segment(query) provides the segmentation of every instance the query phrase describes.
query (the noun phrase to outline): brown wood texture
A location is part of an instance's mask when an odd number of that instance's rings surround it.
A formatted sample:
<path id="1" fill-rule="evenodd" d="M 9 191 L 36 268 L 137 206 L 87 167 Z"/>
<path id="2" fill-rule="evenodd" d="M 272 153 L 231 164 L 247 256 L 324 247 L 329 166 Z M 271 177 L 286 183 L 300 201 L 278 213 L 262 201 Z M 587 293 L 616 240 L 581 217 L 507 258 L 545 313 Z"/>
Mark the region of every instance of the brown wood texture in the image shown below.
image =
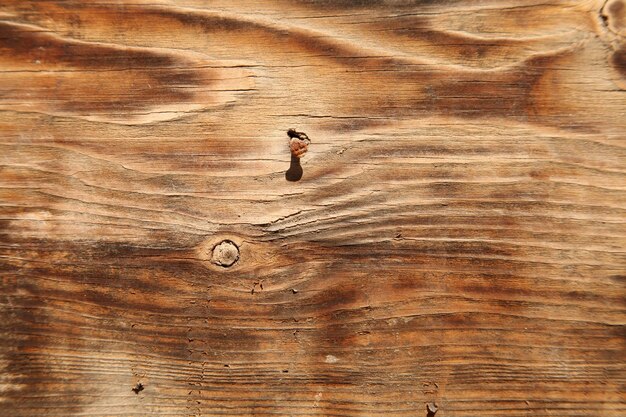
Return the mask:
<path id="1" fill-rule="evenodd" d="M 626 416 L 626 0 L 335 0 L 27 1 L 0 1 L 0 416 L 502 416 Z M 305 132 L 312 141 L 299 164 L 289 154 L 288 128 Z M 237 244 L 239 255 L 227 241 L 215 255 L 211 249 L 225 239 Z"/>

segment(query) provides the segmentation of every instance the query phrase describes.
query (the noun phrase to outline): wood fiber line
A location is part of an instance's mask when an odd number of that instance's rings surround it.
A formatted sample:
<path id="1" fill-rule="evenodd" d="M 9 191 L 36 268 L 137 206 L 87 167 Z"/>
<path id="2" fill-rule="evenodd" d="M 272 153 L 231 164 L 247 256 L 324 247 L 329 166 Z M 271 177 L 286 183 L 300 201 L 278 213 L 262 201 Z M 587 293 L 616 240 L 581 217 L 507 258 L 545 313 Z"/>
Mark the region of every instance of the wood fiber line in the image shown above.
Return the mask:
<path id="1" fill-rule="evenodd" d="M 314 1 L 310 0 L 46 1 L 4 0 L 0 6 L 0 416 L 429 416 L 427 404 L 437 404 L 436 417 L 505 416 L 623 416 L 626 412 L 626 149 L 625 0 Z M 305 132 L 312 141 L 301 161 L 301 180 L 287 181 L 289 127 Z M 212 249 L 224 239 L 238 247 L 238 261 L 228 268 L 212 262 Z"/>
<path id="2" fill-rule="evenodd" d="M 92 120 L 131 122 L 139 123 L 158 120 L 164 120 L 213 106 L 221 106 L 235 99 L 233 92 L 249 90 L 252 85 L 242 69 L 228 67 L 226 63 L 206 60 L 199 54 L 185 53 L 145 48 L 133 48 L 110 45 L 87 43 L 60 37 L 40 27 L 9 22 L 0 22 L 0 50 L 4 55 L 2 75 L 4 86 L 0 108 L 13 111 L 38 112 L 56 115 L 75 115 Z"/>

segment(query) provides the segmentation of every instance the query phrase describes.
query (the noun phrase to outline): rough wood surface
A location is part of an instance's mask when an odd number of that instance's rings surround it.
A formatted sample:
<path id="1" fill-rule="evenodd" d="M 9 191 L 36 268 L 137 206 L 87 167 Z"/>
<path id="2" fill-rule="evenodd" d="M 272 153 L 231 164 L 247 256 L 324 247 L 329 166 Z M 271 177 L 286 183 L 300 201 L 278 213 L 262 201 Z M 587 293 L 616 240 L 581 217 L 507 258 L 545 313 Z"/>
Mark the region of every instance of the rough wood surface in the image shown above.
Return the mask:
<path id="1" fill-rule="evenodd" d="M 626 93 L 626 0 L 384 0 L 314 0 L 48 1 L 1 0 L 0 5 L 0 416 L 427 416 L 545 416 L 626 416 Z M 285 178 L 290 162 L 288 128 L 306 132 L 312 142 L 301 161 L 301 178 Z M 212 247 L 228 240 L 215 255 Z"/>

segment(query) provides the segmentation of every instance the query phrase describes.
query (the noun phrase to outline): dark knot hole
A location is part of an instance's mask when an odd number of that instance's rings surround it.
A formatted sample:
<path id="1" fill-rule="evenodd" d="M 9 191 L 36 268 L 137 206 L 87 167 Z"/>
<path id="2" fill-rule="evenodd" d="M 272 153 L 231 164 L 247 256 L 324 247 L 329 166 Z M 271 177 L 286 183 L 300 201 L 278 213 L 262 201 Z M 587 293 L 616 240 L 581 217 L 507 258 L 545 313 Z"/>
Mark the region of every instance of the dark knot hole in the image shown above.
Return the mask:
<path id="1" fill-rule="evenodd" d="M 295 182 L 301 180 L 303 173 L 303 169 L 300 162 L 299 158 L 292 155 L 289 169 L 285 172 L 285 177 L 287 181 Z"/>

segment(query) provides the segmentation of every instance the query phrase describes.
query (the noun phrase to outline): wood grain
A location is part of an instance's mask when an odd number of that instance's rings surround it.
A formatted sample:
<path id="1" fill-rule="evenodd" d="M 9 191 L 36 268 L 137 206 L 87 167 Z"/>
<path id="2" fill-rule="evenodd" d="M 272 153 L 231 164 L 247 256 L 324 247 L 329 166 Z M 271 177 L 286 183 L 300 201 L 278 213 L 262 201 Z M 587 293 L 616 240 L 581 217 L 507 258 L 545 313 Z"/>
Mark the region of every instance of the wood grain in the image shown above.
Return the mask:
<path id="1" fill-rule="evenodd" d="M 427 403 L 437 403 L 437 416 L 626 416 L 626 135 L 626 0 L 315 1 L 311 0 L 45 1 L 3 0 L 0 11 L 0 416 L 428 416 Z M 305 132 L 311 140 L 298 181 L 284 177 L 290 166 L 288 128 Z M 231 268 L 215 264 L 212 249 L 225 239 L 239 246 L 238 260 Z"/>

